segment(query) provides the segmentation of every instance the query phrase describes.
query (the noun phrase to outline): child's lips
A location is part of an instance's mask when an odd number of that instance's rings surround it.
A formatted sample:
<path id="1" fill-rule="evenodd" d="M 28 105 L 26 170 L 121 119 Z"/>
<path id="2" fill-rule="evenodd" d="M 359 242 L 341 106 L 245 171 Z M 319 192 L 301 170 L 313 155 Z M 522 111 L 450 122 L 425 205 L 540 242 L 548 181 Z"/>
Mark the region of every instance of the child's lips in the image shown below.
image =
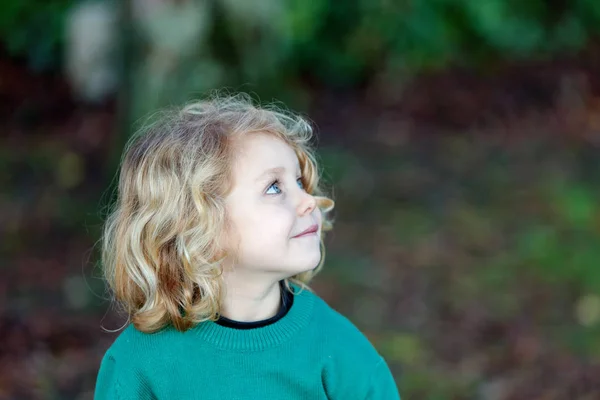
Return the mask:
<path id="1" fill-rule="evenodd" d="M 318 226 L 317 224 L 313 224 L 305 230 L 297 235 L 293 236 L 293 238 L 297 238 L 311 235 L 316 234 L 318 231 Z"/>

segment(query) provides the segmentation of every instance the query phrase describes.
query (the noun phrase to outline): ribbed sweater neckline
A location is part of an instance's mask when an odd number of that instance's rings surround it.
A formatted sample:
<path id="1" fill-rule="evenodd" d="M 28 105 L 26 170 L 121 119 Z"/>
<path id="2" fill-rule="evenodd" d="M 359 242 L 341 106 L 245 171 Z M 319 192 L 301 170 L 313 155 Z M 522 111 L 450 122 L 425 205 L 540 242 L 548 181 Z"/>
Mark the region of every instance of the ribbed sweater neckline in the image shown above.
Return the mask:
<path id="1" fill-rule="evenodd" d="M 285 316 L 274 323 L 258 328 L 243 330 L 220 325 L 213 321 L 205 321 L 197 325 L 194 329 L 195 334 L 199 335 L 203 340 L 218 348 L 239 351 L 254 351 L 276 346 L 288 340 L 308 324 L 312 316 L 314 304 L 314 295 L 306 289 L 302 291 L 296 286 L 292 284 L 292 288 L 295 294 L 293 305 Z"/>

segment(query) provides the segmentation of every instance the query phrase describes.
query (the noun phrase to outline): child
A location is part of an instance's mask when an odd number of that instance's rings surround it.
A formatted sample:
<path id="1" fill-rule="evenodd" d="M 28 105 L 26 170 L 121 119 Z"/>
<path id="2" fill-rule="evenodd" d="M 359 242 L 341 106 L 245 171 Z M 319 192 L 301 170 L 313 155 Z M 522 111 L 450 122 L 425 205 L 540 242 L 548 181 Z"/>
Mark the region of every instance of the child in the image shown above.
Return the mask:
<path id="1" fill-rule="evenodd" d="M 96 384 L 95 399 L 255 399 L 399 399 L 398 390 L 386 362 L 350 321 L 332 309 L 306 286 L 324 263 L 323 232 L 332 227 L 327 215 L 334 203 L 319 190 L 317 166 L 309 145 L 312 128 L 300 117 L 271 108 L 259 108 L 244 94 L 191 104 L 183 109 L 161 113 L 157 121 L 133 136 L 125 150 L 120 175 L 117 206 L 107 220 L 103 237 L 103 261 L 107 281 L 133 322 L 118 337 L 103 357 Z"/>

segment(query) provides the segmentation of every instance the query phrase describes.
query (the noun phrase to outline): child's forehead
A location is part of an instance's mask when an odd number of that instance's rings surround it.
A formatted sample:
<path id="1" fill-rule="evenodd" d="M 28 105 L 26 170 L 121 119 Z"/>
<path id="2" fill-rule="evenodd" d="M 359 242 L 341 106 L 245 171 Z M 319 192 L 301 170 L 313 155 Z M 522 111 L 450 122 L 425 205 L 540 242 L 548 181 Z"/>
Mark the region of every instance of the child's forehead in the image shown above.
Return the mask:
<path id="1" fill-rule="evenodd" d="M 258 133 L 254 133 L 248 135 L 242 139 L 237 147 L 238 155 L 246 157 L 253 157 L 274 156 L 281 158 L 288 157 L 286 158 L 297 159 L 296 153 L 290 144 L 286 143 L 284 139 L 275 136 L 271 134 Z"/>
<path id="2" fill-rule="evenodd" d="M 282 139 L 270 134 L 258 133 L 248 135 L 242 139 L 236 148 L 235 160 L 242 169 L 249 169 L 272 168 L 279 166 L 296 169 L 299 165 L 299 159 L 294 149 Z"/>

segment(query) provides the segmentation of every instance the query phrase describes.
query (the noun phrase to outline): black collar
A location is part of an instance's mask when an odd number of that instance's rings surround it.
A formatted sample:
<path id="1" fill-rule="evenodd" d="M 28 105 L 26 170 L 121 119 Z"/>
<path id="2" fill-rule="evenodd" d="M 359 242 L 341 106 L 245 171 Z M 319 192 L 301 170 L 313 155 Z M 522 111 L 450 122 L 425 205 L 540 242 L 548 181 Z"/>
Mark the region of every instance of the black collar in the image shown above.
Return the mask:
<path id="1" fill-rule="evenodd" d="M 286 315 L 292 306 L 294 298 L 293 294 L 284 286 L 284 281 L 280 281 L 281 295 L 281 305 L 276 315 L 267 319 L 259 321 L 245 322 L 237 321 L 229 319 L 223 316 L 220 316 L 216 323 L 222 326 L 237 329 L 253 329 L 263 327 L 275 323 Z"/>

